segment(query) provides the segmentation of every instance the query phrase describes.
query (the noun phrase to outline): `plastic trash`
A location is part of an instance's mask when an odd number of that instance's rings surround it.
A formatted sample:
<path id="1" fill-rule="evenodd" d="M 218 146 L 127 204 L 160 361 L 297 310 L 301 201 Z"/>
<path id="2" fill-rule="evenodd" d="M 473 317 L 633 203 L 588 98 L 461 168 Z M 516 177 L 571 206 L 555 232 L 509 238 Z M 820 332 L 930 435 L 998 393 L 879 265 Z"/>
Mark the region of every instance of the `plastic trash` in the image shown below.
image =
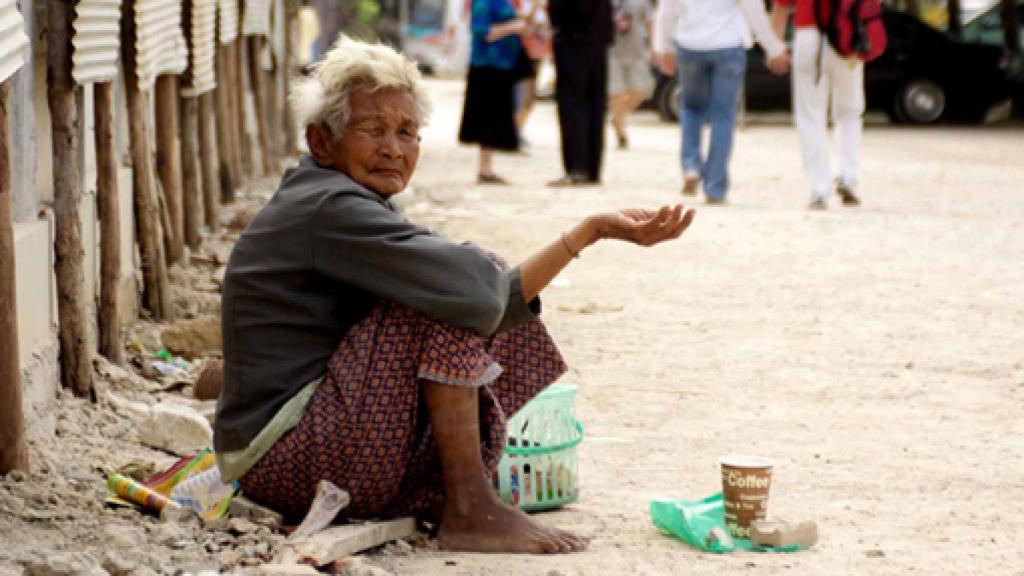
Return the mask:
<path id="1" fill-rule="evenodd" d="M 161 363 L 175 367 L 181 370 L 187 370 L 191 365 L 188 361 L 178 356 L 174 355 L 167 350 L 162 348 L 154 353 L 154 357 L 158 359 Z M 154 366 L 158 363 L 154 362 Z"/>
<path id="2" fill-rule="evenodd" d="M 793 552 L 806 549 L 802 546 L 796 545 L 777 548 L 766 546 L 753 546 L 748 539 L 730 538 L 724 519 L 722 494 L 718 493 L 703 499 L 695 501 L 664 499 L 653 500 L 650 505 L 650 512 L 653 524 L 660 529 L 701 550 L 716 553 L 725 553 L 740 549 L 762 552 Z"/>
<path id="3" fill-rule="evenodd" d="M 215 518 L 222 516 L 239 487 L 237 482 L 226 484 L 222 482 L 218 466 L 214 465 L 205 470 L 191 475 L 177 483 L 171 490 L 170 499 L 179 506 L 192 509 L 204 520 Z"/>
<path id="4" fill-rule="evenodd" d="M 179 373 L 184 372 L 184 369 L 167 362 L 161 361 L 154 361 L 151 365 L 155 370 L 161 374 L 175 374 Z"/>
<path id="5" fill-rule="evenodd" d="M 162 494 L 151 489 L 132 479 L 117 473 L 112 473 L 108 476 L 107 483 L 108 490 L 122 499 L 138 505 L 149 511 L 159 512 L 167 506 L 177 507 L 175 503 Z"/>

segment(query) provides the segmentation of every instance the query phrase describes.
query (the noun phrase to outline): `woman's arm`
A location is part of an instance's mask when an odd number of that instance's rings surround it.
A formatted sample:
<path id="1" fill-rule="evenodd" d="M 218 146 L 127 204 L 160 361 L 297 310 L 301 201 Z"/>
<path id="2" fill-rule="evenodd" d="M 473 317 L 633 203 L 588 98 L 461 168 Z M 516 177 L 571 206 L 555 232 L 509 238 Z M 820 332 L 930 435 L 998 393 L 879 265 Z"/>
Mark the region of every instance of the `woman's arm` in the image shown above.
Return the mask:
<path id="1" fill-rule="evenodd" d="M 654 20 L 654 31 L 651 37 L 651 42 L 658 66 L 664 75 L 674 76 L 676 72 L 676 55 L 673 38 L 678 21 L 679 11 L 679 0 L 659 0 Z"/>
<path id="2" fill-rule="evenodd" d="M 692 222 L 695 213 L 693 209 L 684 210 L 680 204 L 673 207 L 664 206 L 657 211 L 631 209 L 618 212 L 593 215 L 586 218 L 569 231 L 537 252 L 519 266 L 522 295 L 528 302 L 536 297 L 569 262 L 585 248 L 602 239 L 617 239 L 644 246 L 651 246 L 667 240 L 678 238 Z"/>
<path id="3" fill-rule="evenodd" d="M 486 37 L 487 42 L 492 43 L 507 36 L 522 33 L 526 27 L 526 21 L 522 19 L 516 19 L 497 24 L 491 26 Z"/>

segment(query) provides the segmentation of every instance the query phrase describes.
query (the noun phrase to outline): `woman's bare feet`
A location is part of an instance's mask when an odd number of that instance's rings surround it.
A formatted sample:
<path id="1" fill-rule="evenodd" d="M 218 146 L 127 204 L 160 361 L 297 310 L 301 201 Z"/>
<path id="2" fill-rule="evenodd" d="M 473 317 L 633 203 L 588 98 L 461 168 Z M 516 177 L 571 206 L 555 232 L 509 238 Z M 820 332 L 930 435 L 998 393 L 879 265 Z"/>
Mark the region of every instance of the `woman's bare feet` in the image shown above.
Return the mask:
<path id="1" fill-rule="evenodd" d="M 565 553 L 583 551 L 589 540 L 577 534 L 549 526 L 536 520 L 520 510 L 506 505 L 495 497 L 482 496 L 483 501 L 471 506 L 460 506 L 451 503 L 446 507 L 440 526 L 438 537 L 439 546 L 443 549 L 455 551 L 521 553 Z"/>

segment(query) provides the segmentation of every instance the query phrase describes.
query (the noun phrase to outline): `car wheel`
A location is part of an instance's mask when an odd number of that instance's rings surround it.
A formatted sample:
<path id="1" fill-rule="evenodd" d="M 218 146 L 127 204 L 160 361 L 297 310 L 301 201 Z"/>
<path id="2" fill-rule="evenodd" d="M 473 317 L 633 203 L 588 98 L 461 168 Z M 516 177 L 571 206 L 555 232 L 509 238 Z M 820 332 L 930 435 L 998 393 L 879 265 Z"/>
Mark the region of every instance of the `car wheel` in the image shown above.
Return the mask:
<path id="1" fill-rule="evenodd" d="M 925 79 L 913 79 L 904 84 L 897 94 L 896 109 L 896 115 L 903 121 L 918 124 L 929 124 L 939 121 L 947 111 L 947 98 L 945 90 L 935 82 Z"/>
<path id="2" fill-rule="evenodd" d="M 657 102 L 657 109 L 662 120 L 669 122 L 677 122 L 680 114 L 680 96 L 681 88 L 677 80 L 677 76 L 669 79 L 658 93 Z"/>

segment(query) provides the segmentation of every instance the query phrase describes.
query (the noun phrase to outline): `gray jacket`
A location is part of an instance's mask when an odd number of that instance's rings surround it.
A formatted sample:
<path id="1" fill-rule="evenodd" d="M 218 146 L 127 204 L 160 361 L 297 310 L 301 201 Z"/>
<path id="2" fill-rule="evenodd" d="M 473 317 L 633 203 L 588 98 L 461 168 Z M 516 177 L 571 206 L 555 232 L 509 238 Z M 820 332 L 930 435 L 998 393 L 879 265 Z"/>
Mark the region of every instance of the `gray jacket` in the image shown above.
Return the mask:
<path id="1" fill-rule="evenodd" d="M 245 448 L 282 407 L 304 385 L 325 373 L 327 362 L 348 330 L 368 313 L 378 299 L 392 300 L 486 337 L 525 323 L 540 313 L 539 299 L 526 303 L 521 292 L 519 270 L 502 271 L 478 246 L 453 243 L 403 218 L 389 202 L 335 170 L 318 167 L 308 156 L 286 173 L 277 192 L 240 237 L 230 257 L 225 274 L 222 307 L 224 351 L 224 382 L 218 403 L 214 445 L 219 452 Z"/>

